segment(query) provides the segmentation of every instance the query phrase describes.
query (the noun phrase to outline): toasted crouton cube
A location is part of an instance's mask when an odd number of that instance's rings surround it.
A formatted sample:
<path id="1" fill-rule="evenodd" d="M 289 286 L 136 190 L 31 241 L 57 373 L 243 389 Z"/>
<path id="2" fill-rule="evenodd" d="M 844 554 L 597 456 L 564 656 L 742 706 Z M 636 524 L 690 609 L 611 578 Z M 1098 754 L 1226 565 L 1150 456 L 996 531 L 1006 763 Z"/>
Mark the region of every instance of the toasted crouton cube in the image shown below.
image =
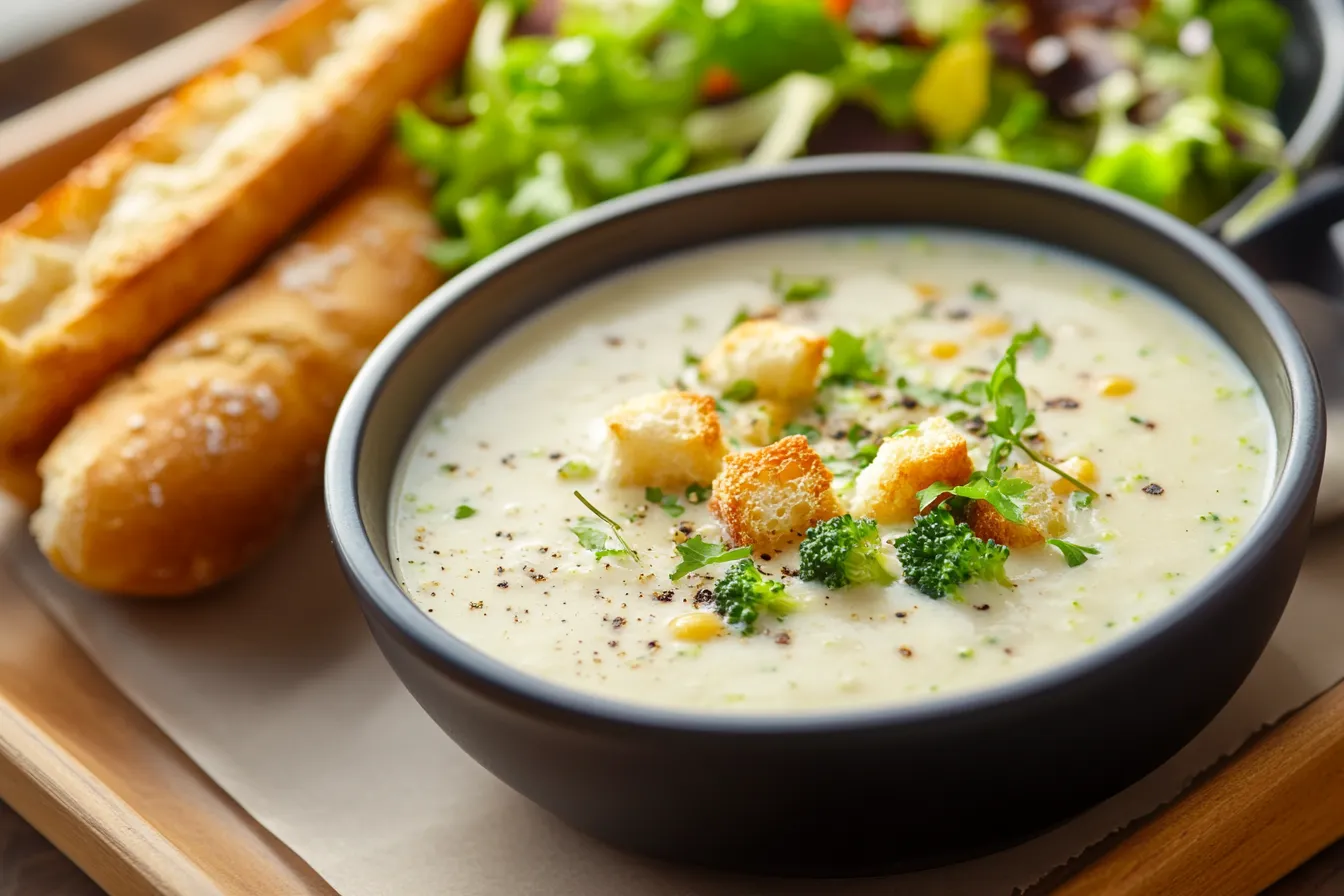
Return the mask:
<path id="1" fill-rule="evenodd" d="M 793 409 L 789 404 L 775 400 L 756 400 L 740 404 L 730 413 L 726 421 L 727 435 L 749 445 L 764 446 L 771 444 L 780 437 L 783 427 L 792 419 Z"/>
<path id="2" fill-rule="evenodd" d="M 710 396 L 680 391 L 666 391 L 635 398 L 612 410 L 605 418 L 611 448 L 606 474 L 617 485 L 665 488 L 678 488 L 694 483 L 709 483 L 717 475 L 723 456 L 726 452 L 714 399 Z"/>
<path id="3" fill-rule="evenodd" d="M 1007 521 L 991 504 L 981 500 L 971 502 L 966 509 L 966 521 L 977 537 L 1013 548 L 1027 547 L 1064 533 L 1066 520 L 1061 501 L 1045 483 L 1036 464 L 1017 464 L 1004 474 L 1008 477 L 1024 479 L 1032 483 L 1032 487 L 1024 496 L 1026 502 L 1023 509 L 1024 523 L 1020 524 Z"/>
<path id="4" fill-rule="evenodd" d="M 843 512 L 832 491 L 832 473 L 802 435 L 790 436 L 762 449 L 729 454 L 724 460 L 723 469 L 714 482 L 709 508 L 721 525 L 729 542 L 736 545 L 752 545 L 758 549 L 777 549 L 801 538 L 812 525 Z"/>
<path id="5" fill-rule="evenodd" d="M 944 417 L 936 416 L 924 420 L 917 429 L 889 437 L 882 442 L 872 463 L 857 475 L 850 510 L 857 516 L 873 518 L 882 524 L 911 520 L 919 511 L 917 494 L 921 490 L 940 481 L 953 485 L 965 484 L 973 471 L 965 438 L 959 430 Z"/>
<path id="6" fill-rule="evenodd" d="M 706 383 L 722 391 L 742 379 L 755 383 L 757 398 L 791 400 L 807 397 L 815 392 L 815 382 L 828 343 L 826 339 L 808 330 L 784 324 L 774 320 L 748 320 L 731 329 L 700 363 L 700 375 Z"/>

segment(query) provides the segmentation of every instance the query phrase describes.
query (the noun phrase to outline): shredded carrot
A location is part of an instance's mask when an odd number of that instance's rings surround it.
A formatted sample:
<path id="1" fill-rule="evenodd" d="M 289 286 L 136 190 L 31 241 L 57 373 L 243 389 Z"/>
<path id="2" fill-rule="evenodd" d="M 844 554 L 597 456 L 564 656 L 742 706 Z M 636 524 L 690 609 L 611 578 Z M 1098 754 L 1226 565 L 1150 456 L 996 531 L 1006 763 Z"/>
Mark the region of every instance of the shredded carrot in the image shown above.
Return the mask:
<path id="1" fill-rule="evenodd" d="M 705 73 L 701 86 L 701 94 L 706 100 L 714 101 L 724 100 L 733 96 L 738 92 L 740 86 L 737 77 L 729 70 L 721 66 L 711 66 Z"/>

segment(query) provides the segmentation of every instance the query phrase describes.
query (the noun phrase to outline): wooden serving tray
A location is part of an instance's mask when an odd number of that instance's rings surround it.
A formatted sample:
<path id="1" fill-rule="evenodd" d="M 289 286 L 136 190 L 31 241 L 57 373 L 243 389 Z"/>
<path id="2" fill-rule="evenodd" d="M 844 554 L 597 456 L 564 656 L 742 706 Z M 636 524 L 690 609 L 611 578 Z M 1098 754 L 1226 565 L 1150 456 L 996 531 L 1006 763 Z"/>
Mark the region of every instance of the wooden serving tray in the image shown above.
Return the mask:
<path id="1" fill-rule="evenodd" d="M 252 818 L 116 688 L 25 591 L 10 571 L 0 565 L 0 801 L 9 804 L 111 894 L 328 894 L 335 892 L 296 854 Z M 1339 685 L 1251 744 L 1164 811 L 1127 829 L 1031 889 L 1031 893 L 1193 896 L 1257 893 L 1344 835 L 1344 685 Z M 251 35 L 274 8 L 275 0 L 252 0 L 210 22 L 0 126 L 0 218 L 7 216 L 107 141 L 158 96 Z M 1344 848 L 1335 848 L 1310 874 L 1275 888 L 1275 895 L 1335 892 L 1343 878 Z M 0 495 L 0 540 L 27 537 L 21 511 Z"/>

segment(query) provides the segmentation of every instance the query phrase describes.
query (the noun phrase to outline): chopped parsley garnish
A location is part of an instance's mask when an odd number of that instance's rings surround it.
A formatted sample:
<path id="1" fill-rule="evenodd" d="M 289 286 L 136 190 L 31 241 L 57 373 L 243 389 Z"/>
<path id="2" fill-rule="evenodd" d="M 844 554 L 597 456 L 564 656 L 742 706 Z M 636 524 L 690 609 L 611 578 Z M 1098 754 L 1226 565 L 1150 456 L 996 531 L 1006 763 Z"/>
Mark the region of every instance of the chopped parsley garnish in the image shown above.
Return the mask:
<path id="1" fill-rule="evenodd" d="M 669 576 L 672 581 L 677 581 L 689 573 L 708 565 L 735 561 L 750 558 L 752 551 L 751 545 L 727 550 L 725 546 L 705 541 L 701 536 L 697 535 L 676 546 L 676 551 L 683 559 Z"/>
<path id="2" fill-rule="evenodd" d="M 672 517 L 680 517 L 684 512 L 684 508 L 677 501 L 676 494 L 664 494 L 659 488 L 646 488 L 645 497 L 648 502 L 659 506 Z"/>
<path id="3" fill-rule="evenodd" d="M 771 290 L 785 302 L 802 302 L 829 297 L 831 293 L 831 279 L 823 276 L 802 276 L 788 275 L 777 269 L 772 273 Z"/>
<path id="4" fill-rule="evenodd" d="M 701 362 L 701 357 L 693 352 L 689 349 L 684 349 L 683 354 L 683 364 L 688 367 L 696 366 Z"/>
<path id="5" fill-rule="evenodd" d="M 1093 502 L 1095 495 L 1091 493 L 1079 491 L 1074 491 L 1071 495 L 1070 499 L 1074 508 L 1083 508 L 1090 507 Z"/>
<path id="6" fill-rule="evenodd" d="M 638 563 L 639 559 L 638 554 L 628 543 L 621 534 L 621 526 L 589 502 L 577 489 L 573 495 L 602 522 L 608 526 L 611 534 L 620 545 L 620 549 L 607 548 L 608 535 L 592 525 L 593 521 L 583 518 L 571 530 L 584 548 L 593 551 L 597 559 L 612 556 L 628 555 Z"/>
<path id="7" fill-rule="evenodd" d="M 880 384 L 884 381 L 879 364 L 875 364 L 865 340 L 841 328 L 835 328 L 829 336 L 830 351 L 827 363 L 827 372 L 822 381 L 823 386 L 837 384 L 847 385 L 859 382 Z"/>
<path id="8" fill-rule="evenodd" d="M 723 391 L 722 396 L 725 400 L 737 402 L 746 402 L 755 398 L 758 390 L 755 382 L 745 379 L 741 379 L 734 382 Z"/>
<path id="9" fill-rule="evenodd" d="M 856 445 L 873 434 L 867 429 L 855 421 L 851 426 L 846 435 L 847 441 L 852 445 Z"/>
<path id="10" fill-rule="evenodd" d="M 736 313 L 729 323 L 727 330 L 730 331 L 739 325 L 751 319 L 751 314 L 747 308 L 741 307 Z"/>
<path id="11" fill-rule="evenodd" d="M 991 301 L 998 298 L 998 292 L 986 282 L 982 280 L 978 280 L 972 284 L 969 291 L 972 298 L 984 301 Z"/>
<path id="12" fill-rule="evenodd" d="M 1199 521 L 1210 522 L 1217 522 L 1221 521 L 1221 517 L 1216 513 L 1212 512 L 1208 512 L 1199 516 Z"/>
<path id="13" fill-rule="evenodd" d="M 698 504 L 703 503 L 709 499 L 712 493 L 712 486 L 704 486 L 697 483 L 691 483 L 685 490 L 685 496 L 688 502 L 694 504 Z"/>
<path id="14" fill-rule="evenodd" d="M 557 471 L 557 475 L 562 479 L 570 480 L 575 479 L 584 479 L 592 477 L 595 472 L 594 468 L 584 460 L 572 459 L 560 466 Z"/>
<path id="15" fill-rule="evenodd" d="M 454 514 L 454 519 L 464 519 L 472 516 L 477 513 L 477 509 L 465 504 L 461 504 L 456 507 Z"/>
<path id="16" fill-rule="evenodd" d="M 791 422 L 782 429 L 782 435 L 786 437 L 793 435 L 804 435 L 811 444 L 821 438 L 821 433 L 816 427 L 809 425 Z"/>
<path id="17" fill-rule="evenodd" d="M 1058 548 L 1070 568 L 1084 564 L 1087 560 L 1087 555 L 1096 555 L 1100 553 L 1097 548 L 1075 544 L 1058 538 L 1050 538 L 1046 543 Z"/>

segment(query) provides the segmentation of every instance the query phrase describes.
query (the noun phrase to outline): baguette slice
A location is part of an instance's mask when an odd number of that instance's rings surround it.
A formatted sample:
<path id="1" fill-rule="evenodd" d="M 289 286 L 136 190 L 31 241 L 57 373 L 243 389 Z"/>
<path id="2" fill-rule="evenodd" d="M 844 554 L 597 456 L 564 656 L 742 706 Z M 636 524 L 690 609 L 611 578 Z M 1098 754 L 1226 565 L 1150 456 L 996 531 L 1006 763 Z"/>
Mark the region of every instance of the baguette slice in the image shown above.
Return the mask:
<path id="1" fill-rule="evenodd" d="M 230 58 L 187 83 L 55 187 L 0 226 L 0 445 L 46 444 L 75 407 L 97 389 L 109 374 L 137 357 L 231 281 L 351 173 L 381 140 L 394 107 L 461 58 L 475 14 L 470 0 L 302 0 L 279 15 L 268 31 Z"/>
<path id="2" fill-rule="evenodd" d="M 39 544 L 55 568 L 78 583 L 106 591 L 139 596 L 178 596 L 207 587 L 239 571 L 277 540 L 316 481 L 336 408 L 365 357 L 388 330 L 442 280 L 439 272 L 424 258 L 423 249 L 436 235 L 426 196 L 408 170 L 391 158 L 295 242 L 277 253 L 262 269 L 165 342 L 128 375 L 112 382 L 77 412 L 40 461 L 42 501 L 30 524 Z"/>

